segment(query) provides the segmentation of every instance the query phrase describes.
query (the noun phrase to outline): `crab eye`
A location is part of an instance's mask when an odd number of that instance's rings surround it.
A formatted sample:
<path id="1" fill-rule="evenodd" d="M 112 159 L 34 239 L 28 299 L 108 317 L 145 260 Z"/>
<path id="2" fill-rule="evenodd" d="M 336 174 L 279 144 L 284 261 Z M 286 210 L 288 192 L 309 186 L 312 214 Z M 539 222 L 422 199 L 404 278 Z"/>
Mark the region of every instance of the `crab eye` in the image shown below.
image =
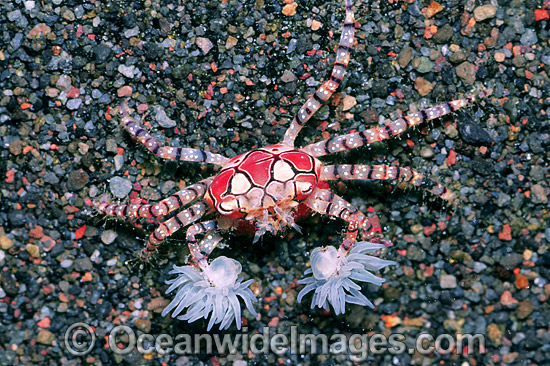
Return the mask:
<path id="1" fill-rule="evenodd" d="M 307 182 L 299 182 L 297 187 L 299 191 L 303 194 L 310 194 L 313 190 L 313 186 L 311 183 Z"/>
<path id="2" fill-rule="evenodd" d="M 239 209 L 238 200 L 234 197 L 231 196 L 227 197 L 220 203 L 218 207 L 221 213 L 224 214 L 229 214 Z"/>

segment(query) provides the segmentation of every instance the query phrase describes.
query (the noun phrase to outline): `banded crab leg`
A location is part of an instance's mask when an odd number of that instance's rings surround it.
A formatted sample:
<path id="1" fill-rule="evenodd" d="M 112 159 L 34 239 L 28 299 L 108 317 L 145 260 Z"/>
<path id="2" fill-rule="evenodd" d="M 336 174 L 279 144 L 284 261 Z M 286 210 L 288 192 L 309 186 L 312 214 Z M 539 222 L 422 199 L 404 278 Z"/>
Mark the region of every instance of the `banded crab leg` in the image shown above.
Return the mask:
<path id="1" fill-rule="evenodd" d="M 165 159 L 183 161 L 215 164 L 216 165 L 223 166 L 229 159 L 221 155 L 193 148 L 188 148 L 165 146 L 160 146 L 158 142 L 128 114 L 129 109 L 126 103 L 122 103 L 120 108 L 122 116 L 122 123 L 124 128 L 134 137 L 138 140 L 149 150 L 158 156 Z"/>
<path id="2" fill-rule="evenodd" d="M 463 99 L 456 100 L 417 112 L 390 122 L 387 125 L 374 127 L 361 132 L 352 133 L 333 137 L 327 140 L 308 145 L 301 149 L 303 151 L 315 157 L 325 156 L 326 155 L 356 148 L 396 136 L 413 127 L 427 121 L 432 120 L 453 112 L 463 107 L 472 103 L 479 98 L 484 98 L 490 94 L 492 90 L 484 90 L 477 95 L 472 95 L 468 96 Z"/>
<path id="3" fill-rule="evenodd" d="M 201 268 L 206 266 L 208 257 L 211 252 L 217 245 L 222 238 L 213 234 L 214 231 L 219 230 L 219 226 L 217 220 L 208 220 L 210 221 L 200 222 L 191 226 L 187 229 L 186 236 L 187 243 L 189 247 L 192 258 L 192 263 Z M 196 234 L 206 233 L 204 238 L 199 244 L 196 239 Z"/>
<path id="4" fill-rule="evenodd" d="M 350 54 L 354 41 L 354 37 L 355 23 L 351 0 L 345 0 L 346 15 L 333 69 L 329 80 L 323 83 L 299 110 L 293 119 L 290 126 L 285 133 L 283 143 L 289 146 L 294 146 L 295 139 L 304 125 L 329 99 L 340 85 L 342 81 L 350 59 Z"/>
<path id="5" fill-rule="evenodd" d="M 314 249 L 310 258 L 311 267 L 304 273 L 313 275 L 297 282 L 306 285 L 300 292 L 297 299 L 299 303 L 307 293 L 314 290 L 311 308 L 319 307 L 329 311 L 329 303 L 335 310 L 336 314 L 344 313 L 346 303 L 352 303 L 371 307 L 375 306 L 360 292 L 361 287 L 353 281 L 365 282 L 380 286 L 385 280 L 371 273 L 371 271 L 377 271 L 389 265 L 394 265 L 394 262 L 363 254 L 385 248 L 385 244 L 378 244 L 365 241 L 355 242 L 359 229 L 363 230 L 364 238 L 372 238 L 375 234 L 376 225 L 352 205 L 328 190 L 322 189 L 316 189 L 304 203 L 315 211 L 341 218 L 349 223 L 345 238 L 338 250 L 332 246 Z"/>
<path id="6" fill-rule="evenodd" d="M 383 165 L 332 165 L 324 166 L 321 171 L 320 180 L 324 181 L 329 180 L 347 179 L 368 180 L 376 179 L 385 180 L 394 180 L 406 182 L 418 187 L 425 189 L 435 195 L 451 202 L 457 201 L 455 195 L 444 186 L 430 179 L 408 167 L 389 166 Z"/>
<path id="7" fill-rule="evenodd" d="M 150 236 L 145 247 L 141 252 L 141 259 L 147 261 L 156 250 L 161 243 L 176 232 L 186 226 L 198 220 L 208 212 L 211 208 L 205 203 L 199 202 L 180 212 L 173 217 L 160 224 L 153 232 Z"/>
<path id="8" fill-rule="evenodd" d="M 323 214 L 325 214 L 340 218 L 348 223 L 348 227 L 345 236 L 345 238 L 340 246 L 340 251 L 346 253 L 350 250 L 358 235 L 359 229 L 363 231 L 363 239 L 367 240 L 375 236 L 376 232 L 380 230 L 379 226 L 350 203 L 327 189 L 316 189 L 303 203 L 314 211 Z"/>
<path id="9" fill-rule="evenodd" d="M 174 266 L 170 274 L 177 274 L 176 278 L 166 281 L 170 286 L 166 292 L 167 294 L 177 289 L 173 300 L 162 312 L 163 317 L 172 311 L 172 317 L 193 322 L 201 318 L 210 318 L 207 330 L 211 329 L 214 324 L 220 324 L 220 329 L 227 329 L 234 319 L 238 330 L 241 326 L 241 307 L 238 297 L 242 298 L 248 310 L 255 316 L 257 315 L 252 303 L 257 301 L 249 286 L 254 280 L 243 281 L 243 277 L 238 277 L 242 270 L 240 263 L 224 256 L 218 257 L 209 264 L 207 260 L 208 256 L 221 240 L 220 236 L 213 231 L 220 229 L 216 220 L 211 220 L 190 226 L 187 231 L 187 240 L 191 252 L 193 265 L 181 266 Z M 205 237 L 197 245 L 195 235 L 205 232 Z M 184 314 L 180 315 L 185 310 Z"/>
<path id="10" fill-rule="evenodd" d="M 133 204 L 129 205 L 121 204 L 96 203 L 94 204 L 98 211 L 104 214 L 111 216 L 133 218 L 155 218 L 166 215 L 203 196 L 214 177 L 208 178 L 184 188 L 170 196 L 154 204 Z"/>

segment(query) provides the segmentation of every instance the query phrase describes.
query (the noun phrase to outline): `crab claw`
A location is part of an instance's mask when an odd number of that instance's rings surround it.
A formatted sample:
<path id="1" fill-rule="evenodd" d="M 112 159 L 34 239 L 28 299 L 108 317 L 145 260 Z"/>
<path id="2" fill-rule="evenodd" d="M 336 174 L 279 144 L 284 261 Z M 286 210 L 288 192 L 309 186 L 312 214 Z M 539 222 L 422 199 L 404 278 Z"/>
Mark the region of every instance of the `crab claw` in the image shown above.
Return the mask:
<path id="1" fill-rule="evenodd" d="M 385 280 L 374 275 L 370 271 L 379 270 L 389 265 L 395 265 L 396 262 L 385 260 L 362 253 L 373 251 L 384 248 L 384 244 L 377 244 L 364 241 L 356 243 L 349 253 L 344 253 L 331 246 L 313 249 L 310 260 L 311 267 L 305 271 L 306 275 L 312 273 L 312 276 L 302 279 L 297 283 L 307 285 L 299 292 L 297 299 L 299 303 L 309 291 L 315 290 L 312 301 L 311 308 L 318 307 L 329 311 L 329 302 L 337 314 L 344 314 L 346 302 L 375 308 L 373 304 L 360 292 L 361 288 L 356 282 L 366 282 L 380 286 Z"/>
<path id="2" fill-rule="evenodd" d="M 174 310 L 171 317 L 176 317 L 181 320 L 186 320 L 191 323 L 201 318 L 210 318 L 207 330 L 211 329 L 214 324 L 219 324 L 220 330 L 229 328 L 233 318 L 238 329 L 241 329 L 241 306 L 237 296 L 242 298 L 248 310 L 256 317 L 256 312 L 252 305 L 257 299 L 248 287 L 254 280 L 242 282 L 242 278 L 237 278 L 242 269 L 241 265 L 235 260 L 222 256 L 212 261 L 211 265 L 206 265 L 202 270 L 192 266 L 174 266 L 170 274 L 178 274 L 176 278 L 166 281 L 171 286 L 166 290 L 167 294 L 177 289 L 175 297 L 161 314 L 164 316 Z M 186 307 L 187 311 L 184 315 L 179 315 Z"/>

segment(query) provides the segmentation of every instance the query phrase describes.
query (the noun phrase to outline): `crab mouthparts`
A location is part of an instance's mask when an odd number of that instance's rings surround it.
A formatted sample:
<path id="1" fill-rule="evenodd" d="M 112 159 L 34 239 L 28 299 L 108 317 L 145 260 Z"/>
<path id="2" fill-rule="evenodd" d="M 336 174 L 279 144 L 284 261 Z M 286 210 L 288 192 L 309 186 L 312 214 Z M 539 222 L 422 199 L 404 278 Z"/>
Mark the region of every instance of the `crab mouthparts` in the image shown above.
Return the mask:
<path id="1" fill-rule="evenodd" d="M 270 208 L 255 209 L 246 216 L 245 220 L 255 220 L 255 226 L 256 230 L 253 243 L 255 243 L 267 232 L 274 234 L 288 226 L 292 227 L 296 230 L 301 233 L 301 229 L 295 222 L 294 217 L 295 211 L 299 204 L 298 202 L 291 200 L 287 200 L 276 203 L 276 205 Z"/>

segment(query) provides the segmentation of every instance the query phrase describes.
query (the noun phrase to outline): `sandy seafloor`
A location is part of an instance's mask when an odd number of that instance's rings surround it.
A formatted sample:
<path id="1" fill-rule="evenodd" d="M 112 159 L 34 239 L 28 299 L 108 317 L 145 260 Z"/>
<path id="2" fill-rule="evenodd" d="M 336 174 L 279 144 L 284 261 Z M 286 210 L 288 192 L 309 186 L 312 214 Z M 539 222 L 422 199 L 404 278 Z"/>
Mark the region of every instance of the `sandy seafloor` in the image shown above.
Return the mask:
<path id="1" fill-rule="evenodd" d="M 189 324 L 159 314 L 171 297 L 164 294 L 171 264 L 183 264 L 187 253 L 183 232 L 165 242 L 151 267 L 145 269 L 125 264 L 138 252 L 156 225 L 108 219 L 94 212 L 90 203 L 103 195 L 123 204 L 138 197 L 153 202 L 216 172 L 215 168 L 192 163 L 160 161 L 119 127 L 118 106 L 126 99 L 136 116 L 161 143 L 204 149 L 231 156 L 280 141 L 294 113 L 330 73 L 344 15 L 342 1 L 299 1 L 294 15 L 283 13 L 283 1 L 32 1 L 0 1 L 0 365 L 152 364 L 157 365 L 352 365 L 351 350 L 340 354 L 243 353 L 147 354 L 116 355 L 106 343 L 110 329 L 125 324 L 138 334 L 206 334 L 206 321 Z M 387 282 L 380 288 L 368 285 L 362 290 L 377 306 L 373 309 L 350 305 L 343 316 L 309 308 L 310 294 L 301 305 L 296 299 L 312 247 L 330 244 L 339 245 L 345 224 L 320 214 L 301 222 L 302 234 L 290 230 L 280 237 L 266 235 L 260 243 L 251 245 L 252 238 L 224 232 L 225 249 L 214 252 L 240 260 L 246 278 L 254 278 L 259 318 L 243 313 L 246 329 L 210 332 L 250 337 L 269 326 L 272 333 L 289 334 L 292 326 L 299 334 L 384 336 L 404 334 L 409 349 L 419 334 L 481 334 L 485 340 L 484 353 L 369 353 L 362 365 L 541 365 L 550 363 L 549 274 L 550 270 L 548 193 L 550 55 L 548 1 L 397 1 L 355 2 L 357 42 L 345 80 L 337 95 L 314 117 L 297 141 L 301 145 L 379 123 L 380 116 L 390 118 L 460 97 L 486 86 L 494 89 L 493 95 L 464 110 L 411 130 L 401 137 L 323 159 L 333 163 L 387 163 L 414 168 L 452 189 L 459 199 L 455 208 L 419 189 L 384 181 L 331 183 L 332 189 L 370 215 L 378 215 L 384 237 L 394 243 L 381 256 L 399 263 L 382 271 Z M 79 321 L 92 326 L 97 339 L 86 356 L 72 355 L 64 339 L 67 329 Z M 213 43 L 206 55 L 198 45 Z"/>

